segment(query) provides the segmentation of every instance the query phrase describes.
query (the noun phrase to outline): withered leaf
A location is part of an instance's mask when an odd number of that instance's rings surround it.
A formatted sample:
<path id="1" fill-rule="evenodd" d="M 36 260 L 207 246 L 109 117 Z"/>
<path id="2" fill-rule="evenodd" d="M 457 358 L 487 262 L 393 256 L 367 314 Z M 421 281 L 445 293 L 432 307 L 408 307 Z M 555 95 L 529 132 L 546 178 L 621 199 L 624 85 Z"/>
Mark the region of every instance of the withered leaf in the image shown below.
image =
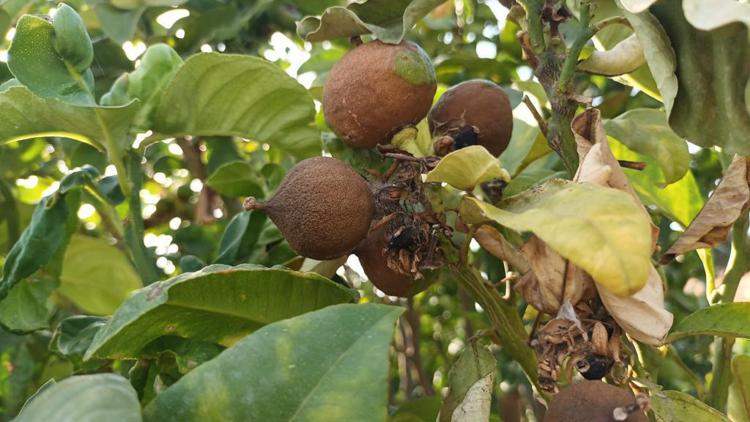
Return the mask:
<path id="1" fill-rule="evenodd" d="M 748 172 L 748 158 L 736 156 L 726 171 L 721 181 L 702 209 L 680 237 L 669 249 L 665 254 L 662 260 L 667 261 L 676 255 L 698 249 L 712 247 L 726 240 L 733 224 L 750 207 L 750 172 Z"/>
<path id="2" fill-rule="evenodd" d="M 673 321 L 673 315 L 664 308 L 664 289 L 659 274 L 652 265 L 648 279 L 644 287 L 633 295 L 625 297 L 615 295 L 600 283 L 595 283 L 603 304 L 620 326 L 632 337 L 639 341 L 652 345 L 662 345 Z M 628 192 L 646 213 L 636 194 L 628 182 L 627 178 L 610 150 L 599 110 L 590 109 L 575 118 L 571 125 L 577 143 L 580 160 L 580 165 L 575 178 L 576 181 L 593 183 L 608 186 Z M 655 244 L 656 230 L 652 230 Z"/>

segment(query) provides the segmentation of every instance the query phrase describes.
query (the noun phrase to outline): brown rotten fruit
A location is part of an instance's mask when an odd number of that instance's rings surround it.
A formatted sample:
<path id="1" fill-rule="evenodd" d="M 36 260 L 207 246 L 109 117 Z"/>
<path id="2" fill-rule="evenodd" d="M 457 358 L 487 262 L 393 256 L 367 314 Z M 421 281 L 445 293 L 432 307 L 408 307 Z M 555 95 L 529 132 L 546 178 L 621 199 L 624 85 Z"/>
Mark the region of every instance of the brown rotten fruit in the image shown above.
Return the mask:
<path id="1" fill-rule="evenodd" d="M 498 86 L 491 81 L 475 79 L 463 82 L 452 87 L 443 94 L 432 109 L 429 115 L 430 130 L 437 139 L 438 144 L 443 143 L 447 140 L 450 145 L 447 152 L 468 146 L 478 144 L 483 146 L 495 156 L 499 156 L 508 146 L 512 134 L 513 120 L 510 102 L 506 93 Z M 436 145 L 436 151 L 443 146 Z"/>
<path id="2" fill-rule="evenodd" d="M 257 209 L 267 213 L 292 248 L 302 256 L 320 260 L 332 259 L 350 253 L 367 235 L 374 210 L 373 198 L 365 180 L 348 165 L 334 158 L 316 157 L 301 161 L 286 175 L 273 197 L 265 203 L 261 203 L 250 197 L 245 204 L 245 209 Z"/>
<path id="3" fill-rule="evenodd" d="M 351 146 L 370 149 L 380 143 L 389 143 L 392 136 L 406 126 L 418 123 L 429 111 L 436 89 L 436 83 L 434 67 L 425 52 L 416 44 L 406 41 L 396 45 L 374 41 L 357 46 L 334 65 L 326 81 L 323 92 L 323 108 L 326 120 L 335 133 Z"/>
<path id="4" fill-rule="evenodd" d="M 645 422 L 649 420 L 638 405 L 635 397 L 631 391 L 598 381 L 590 381 L 586 380 L 577 382 L 554 396 L 549 405 L 544 418 L 544 422 L 607 422 L 616 421 Z"/>
<path id="5" fill-rule="evenodd" d="M 363 269 L 369 280 L 379 289 L 388 295 L 392 296 L 407 297 L 413 293 L 414 281 L 410 276 L 399 273 L 387 266 L 387 255 L 388 242 L 386 234 L 386 226 L 384 225 L 373 230 L 369 234 L 356 249 L 355 253 L 359 259 Z"/>

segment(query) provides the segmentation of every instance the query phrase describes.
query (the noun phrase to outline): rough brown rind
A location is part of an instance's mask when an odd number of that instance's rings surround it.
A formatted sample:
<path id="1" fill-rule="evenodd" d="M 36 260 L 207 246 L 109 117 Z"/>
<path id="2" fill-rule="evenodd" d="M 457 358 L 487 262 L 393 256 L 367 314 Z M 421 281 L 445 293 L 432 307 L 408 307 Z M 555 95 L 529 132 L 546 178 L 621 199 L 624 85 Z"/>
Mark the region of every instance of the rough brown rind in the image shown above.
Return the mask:
<path id="1" fill-rule="evenodd" d="M 379 289 L 388 295 L 392 296 L 407 297 L 411 295 L 414 285 L 413 279 L 407 275 L 401 274 L 393 270 L 387 266 L 387 259 L 385 252 L 388 245 L 386 234 L 385 225 L 372 231 L 362 242 L 357 248 L 355 252 L 369 280 Z"/>
<path id="2" fill-rule="evenodd" d="M 549 405 L 543 422 L 573 422 L 577 421 L 588 422 L 609 422 L 614 421 L 613 412 L 615 408 L 630 405 L 636 403 L 635 396 L 631 391 L 598 381 L 590 381 L 586 380 L 577 382 L 554 396 Z M 626 421 L 631 422 L 645 422 L 649 420 L 641 410 L 630 414 Z"/>
<path id="3" fill-rule="evenodd" d="M 388 143 L 393 135 L 406 126 L 418 123 L 429 111 L 436 89 L 434 70 L 426 55 L 418 45 L 406 41 L 396 45 L 386 44 L 379 41 L 373 41 L 359 46 L 348 52 L 332 69 L 325 84 L 323 92 L 323 109 L 326 120 L 335 133 L 351 146 L 362 148 L 371 148 L 380 143 Z M 396 58 L 403 53 L 413 54 L 417 53 L 425 59 L 428 66 L 424 75 L 417 75 L 417 78 L 423 77 L 425 83 L 415 83 L 404 78 L 396 72 Z"/>
<path id="4" fill-rule="evenodd" d="M 291 247 L 302 256 L 320 260 L 336 258 L 351 252 L 367 235 L 374 210 L 374 202 L 366 181 L 350 167 L 337 159 L 326 157 L 316 157 L 301 161 L 287 174 L 275 194 L 261 209 L 266 212 L 279 229 Z"/>
<path id="5" fill-rule="evenodd" d="M 506 93 L 498 86 L 491 81 L 476 79 L 463 82 L 454 86 L 445 92 L 436 103 L 429 115 L 430 129 L 434 136 L 450 136 L 475 127 L 478 131 L 478 144 L 482 145 L 495 156 L 499 156 L 507 147 L 510 141 L 513 125 L 513 120 L 510 102 Z"/>

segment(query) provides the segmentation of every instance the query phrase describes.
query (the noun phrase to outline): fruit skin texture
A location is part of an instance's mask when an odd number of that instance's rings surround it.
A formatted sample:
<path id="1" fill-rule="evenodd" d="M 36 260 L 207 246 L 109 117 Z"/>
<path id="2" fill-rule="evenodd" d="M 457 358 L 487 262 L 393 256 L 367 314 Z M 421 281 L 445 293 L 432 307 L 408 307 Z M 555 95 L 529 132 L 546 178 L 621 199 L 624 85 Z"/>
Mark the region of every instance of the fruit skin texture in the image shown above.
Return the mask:
<path id="1" fill-rule="evenodd" d="M 460 134 L 462 138 L 466 139 L 466 135 L 474 126 L 478 131 L 476 142 L 484 147 L 497 158 L 507 147 L 510 141 L 513 125 L 513 118 L 510 102 L 506 93 L 499 86 L 488 80 L 474 79 L 457 84 L 445 92 L 436 103 L 429 115 L 430 129 L 435 136 L 455 136 Z M 456 138 L 456 149 L 473 144 L 460 142 Z"/>
<path id="2" fill-rule="evenodd" d="M 323 108 L 326 120 L 335 133 L 352 147 L 371 148 L 380 143 L 389 143 L 392 136 L 406 126 L 418 123 L 429 112 L 436 89 L 436 83 L 434 67 L 424 51 L 416 44 L 406 41 L 396 45 L 373 41 L 358 46 L 349 52 L 332 68 L 323 90 Z"/>
<path id="3" fill-rule="evenodd" d="M 374 201 L 367 184 L 364 179 L 345 163 L 331 157 L 316 157 L 301 161 L 286 175 L 275 194 L 268 202 L 255 207 L 267 213 L 279 229 L 293 250 L 305 257 L 321 260 L 331 259 L 345 255 L 351 252 L 367 234 L 374 211 Z"/>
<path id="4" fill-rule="evenodd" d="M 617 407 L 626 406 L 636 402 L 634 395 L 631 391 L 598 381 L 579 381 L 563 390 L 552 399 L 545 414 L 544 422 L 573 422 L 577 421 L 588 422 L 610 422 L 614 420 L 612 411 Z M 637 411 L 629 415 L 627 422 L 647 422 L 648 418 L 643 412 Z"/>
<path id="5" fill-rule="evenodd" d="M 365 238 L 355 251 L 368 278 L 376 287 L 388 295 L 402 297 L 409 297 L 413 293 L 414 282 L 411 277 L 398 273 L 386 265 L 387 258 L 384 252 L 388 245 L 386 234 L 385 226 L 382 226 L 374 230 Z"/>

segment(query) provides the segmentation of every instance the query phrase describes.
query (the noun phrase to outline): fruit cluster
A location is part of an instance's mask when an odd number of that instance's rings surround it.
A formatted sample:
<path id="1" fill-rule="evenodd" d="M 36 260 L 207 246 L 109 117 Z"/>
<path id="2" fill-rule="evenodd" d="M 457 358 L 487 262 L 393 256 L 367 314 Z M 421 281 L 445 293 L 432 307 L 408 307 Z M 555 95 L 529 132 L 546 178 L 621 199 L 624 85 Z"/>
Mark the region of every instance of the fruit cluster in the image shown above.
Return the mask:
<path id="1" fill-rule="evenodd" d="M 345 143 L 354 148 L 378 148 L 384 157 L 394 159 L 389 171 L 375 177 L 370 169 L 362 169 L 369 181 L 348 165 L 334 158 L 318 157 L 303 160 L 288 173 L 274 196 L 263 204 L 250 197 L 244 206 L 266 212 L 277 226 L 293 249 L 302 256 L 321 260 L 330 259 L 353 253 L 357 255 L 369 279 L 388 295 L 409 296 L 424 286 L 422 273 L 441 267 L 443 259 L 439 244 L 441 237 L 450 231 L 440 216 L 433 212 L 423 190 L 421 174 L 435 165 L 441 156 L 470 145 L 481 145 L 497 157 L 508 147 L 512 130 L 512 118 L 510 102 L 504 90 L 489 80 L 472 80 L 461 83 L 447 90 L 433 106 L 437 86 L 434 66 L 426 53 L 416 44 L 406 41 L 394 45 L 373 41 L 354 47 L 332 69 L 323 89 L 323 112 L 330 127 Z M 413 127 L 426 117 L 433 137 L 433 156 L 418 159 L 389 145 L 393 137 L 404 128 Z"/>

